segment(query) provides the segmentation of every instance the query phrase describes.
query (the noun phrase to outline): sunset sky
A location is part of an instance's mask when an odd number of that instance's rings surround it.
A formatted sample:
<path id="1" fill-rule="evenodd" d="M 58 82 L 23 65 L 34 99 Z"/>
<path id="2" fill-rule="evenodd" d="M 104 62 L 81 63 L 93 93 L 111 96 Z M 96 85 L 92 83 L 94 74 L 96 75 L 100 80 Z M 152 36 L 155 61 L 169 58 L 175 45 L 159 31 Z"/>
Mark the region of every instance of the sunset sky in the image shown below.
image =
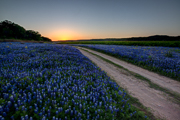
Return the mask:
<path id="1" fill-rule="evenodd" d="M 175 36 L 180 35 L 180 0 L 0 0 L 0 21 L 8 20 L 13 22 L 22 26 L 27 30 L 33 30 L 37 31 L 42 35 L 50 38 L 53 40 L 72 40 L 83 39 L 106 38 L 119 38 L 134 37 L 156 35 L 166 35 Z"/>

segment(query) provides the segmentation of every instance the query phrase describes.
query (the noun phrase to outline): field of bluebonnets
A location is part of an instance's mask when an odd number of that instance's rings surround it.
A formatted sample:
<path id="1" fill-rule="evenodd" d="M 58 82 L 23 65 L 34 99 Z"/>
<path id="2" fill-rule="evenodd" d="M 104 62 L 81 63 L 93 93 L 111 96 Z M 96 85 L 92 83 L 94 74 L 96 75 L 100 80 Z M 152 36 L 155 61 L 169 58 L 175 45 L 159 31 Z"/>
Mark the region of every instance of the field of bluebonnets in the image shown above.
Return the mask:
<path id="1" fill-rule="evenodd" d="M 161 47 L 143 46 L 133 46 L 115 45 L 79 45 L 100 51 L 117 57 L 128 61 L 137 65 L 142 66 L 146 68 L 157 72 L 167 76 L 170 77 L 180 80 L 180 48 L 176 47 Z"/>
<path id="2" fill-rule="evenodd" d="M 81 54 L 80 51 L 73 47 L 65 45 L 60 45 L 41 43 L 28 43 L 22 44 L 18 42 L 11 43 L 7 42 L 0 43 L 0 114 L 0 120 L 6 119 L 36 120 L 36 119 L 49 120 L 61 120 L 100 119 L 105 119 L 109 120 L 116 119 L 145 119 L 146 116 L 128 103 L 128 99 L 125 91 L 120 89 L 118 85 L 107 76 L 106 73 L 96 66 L 86 57 Z"/>

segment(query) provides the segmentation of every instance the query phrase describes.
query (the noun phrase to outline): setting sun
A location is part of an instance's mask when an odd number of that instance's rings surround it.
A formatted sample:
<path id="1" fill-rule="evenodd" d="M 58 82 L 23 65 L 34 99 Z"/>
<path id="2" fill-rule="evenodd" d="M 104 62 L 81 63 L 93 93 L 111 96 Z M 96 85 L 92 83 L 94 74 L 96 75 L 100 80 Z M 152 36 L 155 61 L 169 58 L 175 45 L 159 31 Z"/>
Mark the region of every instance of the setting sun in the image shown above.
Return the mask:
<path id="1" fill-rule="evenodd" d="M 62 119 L 67 120 L 81 119 L 94 120 L 101 119 L 125 120 L 129 119 L 136 120 L 164 119 L 171 120 L 180 120 L 180 13 L 180 0 L 0 0 L 0 84 L 0 120 L 19 120 L 17 119 L 32 120 L 45 119 L 58 120 Z"/>
<path id="2" fill-rule="evenodd" d="M 80 36 L 80 34 L 75 31 L 77 30 L 67 29 L 57 29 L 59 30 L 55 29 L 57 30 L 52 31 L 52 34 L 51 32 L 49 36 L 51 37 L 49 38 L 53 38 L 51 39 L 55 41 L 60 40 L 75 40 L 79 38 Z"/>
<path id="3" fill-rule="evenodd" d="M 69 36 L 71 35 L 61 35 L 63 36 L 59 36 L 58 39 L 59 40 L 68 40 L 73 39 Z"/>
<path id="4" fill-rule="evenodd" d="M 67 38 L 63 38 L 60 40 L 69 40 Z"/>

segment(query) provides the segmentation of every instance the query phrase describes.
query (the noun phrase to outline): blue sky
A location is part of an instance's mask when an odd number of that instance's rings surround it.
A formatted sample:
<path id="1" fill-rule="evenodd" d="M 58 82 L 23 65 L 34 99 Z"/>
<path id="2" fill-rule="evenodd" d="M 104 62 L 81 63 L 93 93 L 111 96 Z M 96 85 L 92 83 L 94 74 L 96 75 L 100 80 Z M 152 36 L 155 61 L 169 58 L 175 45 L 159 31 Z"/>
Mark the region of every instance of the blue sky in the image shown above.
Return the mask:
<path id="1" fill-rule="evenodd" d="M 33 30 L 37 31 L 42 35 L 50 38 L 53 40 L 84 39 L 103 38 L 117 38 L 134 37 L 156 35 L 166 35 L 175 36 L 180 35 L 180 0 L 0 0 L 0 21 L 9 20 L 22 26 L 28 30 Z"/>

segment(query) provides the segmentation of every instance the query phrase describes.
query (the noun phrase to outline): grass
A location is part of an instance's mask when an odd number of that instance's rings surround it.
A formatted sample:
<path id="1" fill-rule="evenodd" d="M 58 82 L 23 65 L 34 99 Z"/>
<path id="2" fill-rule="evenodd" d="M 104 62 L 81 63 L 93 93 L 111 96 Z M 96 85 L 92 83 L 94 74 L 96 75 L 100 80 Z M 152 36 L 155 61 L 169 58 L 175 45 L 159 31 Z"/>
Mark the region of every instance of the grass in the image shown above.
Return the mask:
<path id="1" fill-rule="evenodd" d="M 142 105 L 142 103 L 140 103 L 138 99 L 133 97 L 127 93 L 128 98 L 130 98 L 129 103 L 133 105 L 135 110 L 136 109 L 137 109 L 144 112 L 147 116 L 153 120 L 154 120 L 158 119 L 152 114 L 148 108 Z M 127 69 L 113 62 L 98 55 L 83 49 L 81 50 L 83 50 L 98 57 L 107 62 L 116 66 L 120 68 L 129 71 Z M 124 89 L 120 86 L 119 85 L 120 89 Z M 116 80 L 114 80 L 111 78 L 114 82 Z"/>
<path id="2" fill-rule="evenodd" d="M 133 97 L 127 93 L 128 94 L 126 94 L 129 99 L 130 97 L 129 102 L 129 103 L 133 105 L 134 108 L 132 109 L 135 109 L 139 111 L 139 110 L 144 112 L 147 116 L 153 120 L 157 120 L 155 116 L 151 113 L 149 109 L 141 104 L 138 99 Z M 128 70 L 123 67 L 114 63 L 113 62 L 98 55 L 90 52 L 86 50 L 82 49 L 83 50 L 100 58 L 107 62 L 117 66 L 120 68 L 125 69 L 123 70 Z M 120 86 L 119 86 L 122 91 L 124 89 Z M 114 80 L 111 78 L 114 82 L 116 80 Z"/>
<path id="3" fill-rule="evenodd" d="M 136 78 L 144 81 L 148 83 L 150 88 L 154 88 L 153 89 L 162 91 L 167 94 L 171 97 L 174 98 L 173 101 L 180 105 L 180 94 L 176 93 L 177 92 L 170 91 L 170 90 L 160 86 L 152 82 L 147 78 L 143 76 L 138 74 L 131 71 L 130 71 L 122 66 L 115 63 L 105 58 L 91 52 L 90 52 L 87 50 L 81 49 L 91 54 L 95 55 L 95 56 L 100 58 L 105 61 L 116 66 L 117 67 L 127 71 Z"/>
<path id="4" fill-rule="evenodd" d="M 148 70 L 155 72 L 159 74 L 173 79 L 177 81 L 180 81 L 180 77 L 174 75 L 176 74 L 173 73 L 167 73 L 162 70 L 159 68 L 158 68 L 151 66 L 146 65 L 144 62 L 134 62 L 134 60 L 127 59 L 127 58 L 128 57 L 124 56 L 121 57 L 116 54 L 111 54 L 113 53 L 102 51 L 104 50 L 95 49 L 88 47 L 84 46 L 82 47 L 97 51 L 103 53 L 107 55 L 109 55 L 113 57 L 117 57 L 116 58 L 124 61 L 129 62 L 133 64 Z M 150 56 L 147 58 L 151 59 L 153 57 Z"/>
<path id="5" fill-rule="evenodd" d="M 169 51 L 171 52 L 175 52 L 180 53 L 180 50 L 178 49 L 177 49 L 174 48 Z"/>
<path id="6" fill-rule="evenodd" d="M 180 105 L 180 95 L 175 92 L 170 91 L 170 90 L 160 86 L 152 82 L 148 79 L 138 74 L 134 73 L 133 72 L 134 76 L 135 77 L 142 80 L 147 82 L 148 83 L 150 88 L 152 88 L 156 90 L 162 91 L 167 94 L 171 97 L 175 99 L 172 100 Z M 130 72 L 132 73 L 131 70 Z"/>
<path id="7" fill-rule="evenodd" d="M 168 57 L 172 58 L 173 56 L 172 51 L 171 53 L 170 51 L 166 53 L 165 56 L 166 57 Z"/>
<path id="8" fill-rule="evenodd" d="M 180 41 L 71 41 L 67 42 L 69 41 L 66 41 L 62 42 L 57 42 L 57 44 L 98 44 L 113 45 L 123 45 L 134 46 L 138 45 L 136 46 L 157 46 L 172 47 L 180 47 Z"/>

